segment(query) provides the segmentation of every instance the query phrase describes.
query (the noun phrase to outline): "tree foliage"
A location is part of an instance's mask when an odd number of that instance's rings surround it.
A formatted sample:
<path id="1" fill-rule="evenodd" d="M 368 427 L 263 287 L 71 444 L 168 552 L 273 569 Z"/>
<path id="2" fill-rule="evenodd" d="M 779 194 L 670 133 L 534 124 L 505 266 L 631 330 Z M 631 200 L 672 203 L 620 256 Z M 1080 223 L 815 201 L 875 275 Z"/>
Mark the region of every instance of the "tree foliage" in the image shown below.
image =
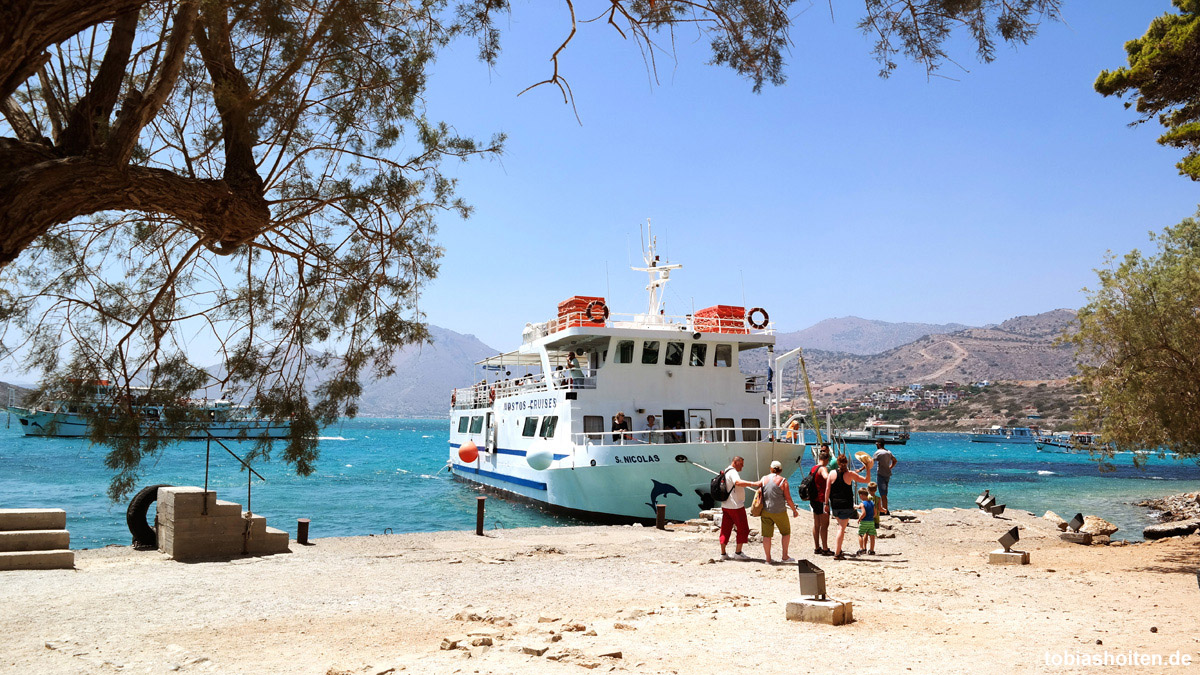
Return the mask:
<path id="1" fill-rule="evenodd" d="M 1165 450 L 1177 453 L 1179 457 L 1200 457 L 1200 221 L 1190 218 L 1152 238 L 1158 243 L 1157 255 L 1145 256 L 1136 250 L 1126 255 L 1119 265 L 1098 270 L 1100 287 L 1089 292 L 1089 302 L 1078 314 L 1078 331 L 1067 339 L 1077 347 L 1081 383 L 1085 391 L 1082 425 L 1101 432 L 1103 440 L 1122 450 L 1159 452 Z"/>
<path id="2" fill-rule="evenodd" d="M 1180 14 L 1168 13 L 1153 20 L 1144 36 L 1125 43 L 1129 66 L 1114 71 L 1102 70 L 1095 83 L 1096 91 L 1106 96 L 1129 97 L 1124 106 L 1134 108 L 1142 116 L 1134 125 L 1155 119 L 1168 131 L 1158 138 L 1158 143 L 1185 150 L 1185 158 L 1176 165 L 1181 174 L 1200 182 L 1200 0 L 1171 0 Z"/>
<path id="3" fill-rule="evenodd" d="M 0 351 L 45 374 L 44 397 L 81 395 L 93 380 L 113 380 L 126 394 L 93 411 L 93 440 L 108 444 L 114 498 L 133 488 L 141 462 L 194 420 L 181 408 L 159 428 L 139 423 L 135 401 L 179 402 L 201 387 L 222 392 L 293 428 L 282 454 L 302 475 L 313 471 L 318 426 L 353 413 L 363 378 L 391 375 L 394 350 L 428 338 L 417 303 L 419 290 L 437 273 L 436 225 L 441 214 L 470 215 L 443 169 L 445 162 L 500 154 L 503 135 L 481 140 L 461 136 L 447 123 L 427 118 L 423 102 L 427 73 L 440 51 L 457 38 L 477 40 L 481 61 L 493 64 L 500 54 L 499 20 L 511 10 L 506 0 L 9 0 L 0 6 L 0 180 Z M 744 75 L 757 91 L 766 82 L 782 84 L 795 0 L 609 0 L 584 7 L 593 14 L 577 17 L 574 0 L 563 0 L 570 18 L 544 83 L 571 95 L 557 58 L 578 31 L 592 25 L 611 28 L 639 45 L 651 70 L 684 28 L 709 39 L 714 62 Z M 1028 40 L 1041 20 L 1056 17 L 1060 0 L 868 0 L 863 28 L 877 36 L 876 53 L 889 73 L 900 51 L 932 71 L 947 57 L 942 45 L 956 27 L 970 32 L 982 60 L 991 60 L 996 38 L 1017 44 Z M 217 355 L 196 354 L 195 345 L 213 345 Z"/>

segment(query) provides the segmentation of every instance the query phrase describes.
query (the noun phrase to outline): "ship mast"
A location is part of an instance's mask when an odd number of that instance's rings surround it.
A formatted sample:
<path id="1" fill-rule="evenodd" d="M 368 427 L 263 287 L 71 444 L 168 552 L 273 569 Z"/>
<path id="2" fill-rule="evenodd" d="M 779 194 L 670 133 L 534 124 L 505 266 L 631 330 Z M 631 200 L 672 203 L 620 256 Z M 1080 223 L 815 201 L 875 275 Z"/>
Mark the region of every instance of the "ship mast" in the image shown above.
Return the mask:
<path id="1" fill-rule="evenodd" d="M 649 281 L 646 287 L 649 296 L 648 301 L 648 312 L 646 316 L 647 323 L 663 323 L 663 290 L 669 279 L 670 271 L 682 268 L 682 264 L 662 264 L 656 252 L 657 241 L 652 232 L 652 228 L 648 219 L 647 230 L 649 244 L 643 252 L 645 267 L 632 267 L 631 270 L 649 273 Z"/>

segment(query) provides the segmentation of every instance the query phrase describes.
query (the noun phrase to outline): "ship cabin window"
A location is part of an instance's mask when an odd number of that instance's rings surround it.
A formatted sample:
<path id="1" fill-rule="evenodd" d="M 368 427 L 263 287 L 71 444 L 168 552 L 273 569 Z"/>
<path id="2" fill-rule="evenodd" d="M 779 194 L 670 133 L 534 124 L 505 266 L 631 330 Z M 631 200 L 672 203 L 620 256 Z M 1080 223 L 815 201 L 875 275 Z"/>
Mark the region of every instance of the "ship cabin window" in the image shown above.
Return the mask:
<path id="1" fill-rule="evenodd" d="M 735 425 L 733 418 L 716 418 L 714 422 L 714 438 L 719 442 L 731 442 L 735 440 L 735 433 L 731 431 L 723 431 L 726 429 L 733 429 Z"/>
<path id="2" fill-rule="evenodd" d="M 641 363 L 647 365 L 655 365 L 658 363 L 660 347 L 660 341 L 645 341 L 643 344 Z"/>
<path id="3" fill-rule="evenodd" d="M 558 418 L 557 414 L 543 418 L 539 436 L 543 438 L 553 438 L 556 429 Z"/>
<path id="4" fill-rule="evenodd" d="M 481 433 L 483 427 L 484 417 L 482 416 L 473 416 L 471 419 L 470 429 L 470 433 L 473 434 Z"/>
<path id="5" fill-rule="evenodd" d="M 603 416 L 595 415 L 585 415 L 583 419 L 583 429 L 586 438 L 588 442 L 599 441 L 603 438 L 604 426 L 604 420 Z"/>
<path id="6" fill-rule="evenodd" d="M 715 346 L 714 365 L 717 367 L 732 367 L 732 347 L 728 344 L 719 344 Z"/>
<path id="7" fill-rule="evenodd" d="M 707 345 L 702 343 L 693 343 L 691 346 L 689 365 L 692 366 L 700 367 L 704 366 L 707 352 Z"/>
<path id="8" fill-rule="evenodd" d="M 622 340 L 617 343 L 615 355 L 615 363 L 625 364 L 632 363 L 633 359 L 634 346 L 634 342 L 630 340 Z"/>
<path id="9" fill-rule="evenodd" d="M 668 342 L 666 346 L 665 365 L 670 366 L 678 366 L 682 364 L 685 343 L 677 342 Z"/>
<path id="10" fill-rule="evenodd" d="M 536 417 L 527 417 L 524 422 L 522 433 L 522 437 L 534 437 L 538 426 L 539 418 L 535 416 Z"/>
<path id="11" fill-rule="evenodd" d="M 459 418 L 458 433 L 465 433 L 467 432 L 470 419 L 469 416 L 463 416 Z"/>
<path id="12" fill-rule="evenodd" d="M 743 436 L 743 441 L 756 441 L 760 440 L 760 430 L 761 424 L 759 419 L 755 418 L 742 418 Z"/>

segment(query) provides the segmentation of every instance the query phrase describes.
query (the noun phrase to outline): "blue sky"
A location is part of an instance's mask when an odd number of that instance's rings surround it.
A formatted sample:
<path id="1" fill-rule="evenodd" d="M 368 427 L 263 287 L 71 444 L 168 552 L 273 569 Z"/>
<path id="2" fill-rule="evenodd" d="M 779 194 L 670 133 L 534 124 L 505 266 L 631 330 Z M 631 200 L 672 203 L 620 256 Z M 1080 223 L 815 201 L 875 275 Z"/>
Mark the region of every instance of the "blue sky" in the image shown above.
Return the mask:
<path id="1" fill-rule="evenodd" d="M 850 315 L 892 321 L 987 323 L 1061 307 L 1079 307 L 1107 252 L 1147 247 L 1147 235 L 1197 212 L 1198 185 L 1177 175 L 1178 152 L 1157 145 L 1158 125 L 1128 126 L 1136 115 L 1091 89 L 1099 70 L 1124 65 L 1123 42 L 1144 34 L 1150 19 L 1171 9 L 1167 0 L 1067 2 L 1064 23 L 1045 25 L 1033 43 L 1017 50 L 1001 47 L 993 64 L 980 64 L 964 42 L 953 46 L 942 77 L 927 78 L 921 67 L 906 62 L 889 80 L 879 79 L 868 39 L 855 28 L 862 3 L 838 3 L 832 21 L 827 3 L 817 3 L 797 17 L 784 85 L 753 93 L 749 82 L 710 64 L 707 41 L 684 29 L 676 37 L 676 57 L 658 54 L 658 84 L 652 84 L 640 51 L 602 22 L 585 24 L 560 59 L 560 71 L 572 85 L 581 125 L 551 86 L 516 94 L 550 74 L 549 56 L 569 29 L 565 4 L 517 2 L 505 28 L 500 63 L 492 70 L 474 60 L 473 44 L 462 43 L 439 59 L 427 96 L 430 115 L 479 138 L 501 130 L 509 136 L 504 159 L 454 166 L 461 193 L 477 210 L 469 221 L 444 220 L 437 239 L 447 249 L 439 277 L 426 289 L 421 307 L 431 323 L 476 336 L 499 350 L 514 347 L 526 322 L 550 319 L 559 301 L 575 294 L 606 295 L 614 312 L 637 312 L 644 304 L 644 276 L 627 270 L 639 251 L 638 225 L 650 217 L 672 261 L 684 263 L 667 292 L 668 314 L 716 304 L 743 304 L 766 307 L 779 330 L 798 330 L 826 318 Z M 597 3 L 576 3 L 581 18 Z"/>

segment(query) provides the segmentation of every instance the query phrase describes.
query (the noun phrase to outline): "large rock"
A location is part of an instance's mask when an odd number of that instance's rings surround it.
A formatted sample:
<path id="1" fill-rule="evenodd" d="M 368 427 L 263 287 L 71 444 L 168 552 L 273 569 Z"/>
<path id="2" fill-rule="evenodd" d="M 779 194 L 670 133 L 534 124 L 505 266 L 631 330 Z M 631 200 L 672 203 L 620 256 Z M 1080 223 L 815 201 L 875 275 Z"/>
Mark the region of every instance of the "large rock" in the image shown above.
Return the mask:
<path id="1" fill-rule="evenodd" d="M 1084 517 L 1084 523 L 1079 531 L 1089 533 L 1095 536 L 1106 536 L 1111 535 L 1120 529 L 1111 523 L 1103 519 L 1096 516 L 1089 515 Z"/>
<path id="2" fill-rule="evenodd" d="M 1067 530 L 1069 523 L 1052 511 L 1046 511 L 1043 518 L 1056 526 L 1061 532 Z"/>
<path id="3" fill-rule="evenodd" d="M 1169 537 L 1184 536 L 1194 533 L 1200 528 L 1200 521 L 1194 520 L 1188 520 L 1157 524 L 1145 527 L 1143 531 L 1143 535 L 1145 539 L 1150 540 L 1160 539 Z"/>

